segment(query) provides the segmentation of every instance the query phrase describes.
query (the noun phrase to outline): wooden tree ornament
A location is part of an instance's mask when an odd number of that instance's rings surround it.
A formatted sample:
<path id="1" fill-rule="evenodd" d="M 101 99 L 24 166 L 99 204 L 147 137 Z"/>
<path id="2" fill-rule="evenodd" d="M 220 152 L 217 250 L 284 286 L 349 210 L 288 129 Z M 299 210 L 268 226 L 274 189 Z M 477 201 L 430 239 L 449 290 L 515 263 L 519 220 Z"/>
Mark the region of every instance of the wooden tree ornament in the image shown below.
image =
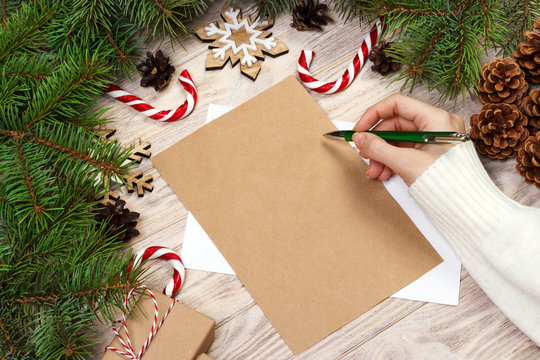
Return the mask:
<path id="1" fill-rule="evenodd" d="M 213 70 L 222 69 L 230 59 L 233 68 L 240 60 L 241 73 L 252 80 L 256 79 L 261 69 L 260 60 L 264 60 L 265 54 L 274 57 L 288 53 L 288 49 L 282 41 L 271 36 L 271 32 L 266 31 L 273 26 L 273 19 L 269 18 L 261 22 L 254 20 L 249 16 L 243 16 L 241 9 L 231 6 L 227 1 L 221 12 L 222 19 L 214 23 L 199 26 L 194 29 L 199 40 L 212 42 L 208 47 L 212 50 L 207 54 L 206 65 L 206 70 Z"/>
<path id="2" fill-rule="evenodd" d="M 141 198 L 144 194 L 144 190 L 151 192 L 153 191 L 153 186 L 149 183 L 153 181 L 153 177 L 151 175 L 147 175 L 143 177 L 143 171 L 138 171 L 123 177 L 126 183 L 126 186 L 129 193 L 133 193 L 136 187 L 137 191 L 137 195 Z"/>
<path id="3" fill-rule="evenodd" d="M 134 141 L 134 145 L 128 144 L 126 148 L 131 150 L 131 155 L 130 153 L 129 159 L 134 161 L 135 162 L 139 163 L 142 161 L 142 157 L 148 158 L 151 156 L 151 152 L 147 150 L 151 147 L 150 143 L 146 141 L 142 144 L 140 138 L 136 138 Z"/>

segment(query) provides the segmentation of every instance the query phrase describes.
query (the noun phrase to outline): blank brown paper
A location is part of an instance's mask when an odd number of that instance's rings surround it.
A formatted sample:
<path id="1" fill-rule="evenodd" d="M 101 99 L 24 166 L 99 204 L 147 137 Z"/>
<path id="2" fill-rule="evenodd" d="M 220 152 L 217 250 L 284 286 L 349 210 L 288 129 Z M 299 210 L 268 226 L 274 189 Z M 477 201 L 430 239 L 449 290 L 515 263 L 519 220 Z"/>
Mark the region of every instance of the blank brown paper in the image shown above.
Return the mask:
<path id="1" fill-rule="evenodd" d="M 336 129 L 327 116 L 294 77 L 289 77 L 228 113 L 206 125 L 156 156 L 152 162 L 212 239 L 272 324 L 295 354 L 302 351 L 344 325 L 439 264 L 442 260 L 380 183 L 366 178 L 366 166 L 348 143 L 325 139 L 322 134 Z"/>

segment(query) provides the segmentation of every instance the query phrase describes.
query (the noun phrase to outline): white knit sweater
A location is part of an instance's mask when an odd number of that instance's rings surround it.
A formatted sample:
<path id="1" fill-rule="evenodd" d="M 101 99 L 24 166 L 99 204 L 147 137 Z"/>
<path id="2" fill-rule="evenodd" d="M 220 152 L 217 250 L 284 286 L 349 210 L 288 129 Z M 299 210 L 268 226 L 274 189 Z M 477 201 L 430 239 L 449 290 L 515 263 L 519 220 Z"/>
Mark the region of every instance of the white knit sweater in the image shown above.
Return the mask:
<path id="1" fill-rule="evenodd" d="M 490 179 L 477 155 L 472 142 L 468 142 L 456 146 L 442 156 L 421 175 L 412 185 L 408 191 L 451 245 L 472 277 L 490 298 L 515 325 L 540 346 L 540 208 L 526 207 L 512 200 L 503 194 Z"/>

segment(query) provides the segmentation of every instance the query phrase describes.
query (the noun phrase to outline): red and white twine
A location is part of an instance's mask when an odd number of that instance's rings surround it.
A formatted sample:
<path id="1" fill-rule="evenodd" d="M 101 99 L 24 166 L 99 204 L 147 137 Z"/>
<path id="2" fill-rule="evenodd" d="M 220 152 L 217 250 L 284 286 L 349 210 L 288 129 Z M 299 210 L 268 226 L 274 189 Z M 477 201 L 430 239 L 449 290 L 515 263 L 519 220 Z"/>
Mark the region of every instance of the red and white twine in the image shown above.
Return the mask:
<path id="1" fill-rule="evenodd" d="M 172 301 L 170 306 L 164 314 L 162 319 L 158 322 L 158 318 L 159 310 L 157 301 L 152 291 L 147 286 L 143 285 L 131 289 L 126 296 L 124 306 L 127 308 L 129 300 L 135 290 L 142 288 L 149 292 L 154 305 L 154 319 L 148 336 L 138 353 L 136 355 L 133 348 L 126 323 L 126 313 L 124 310 L 121 322 L 125 333 L 125 341 L 120 334 L 117 328 L 113 326 L 113 330 L 116 336 L 123 348 L 122 350 L 107 345 L 106 350 L 110 350 L 128 358 L 134 360 L 140 360 L 160 328 L 176 303 L 176 299 Z"/>
<path id="2" fill-rule="evenodd" d="M 152 119 L 163 122 L 170 122 L 182 119 L 191 113 L 197 101 L 197 95 L 195 86 L 187 70 L 183 70 L 178 79 L 180 83 L 187 92 L 185 102 L 180 106 L 171 110 L 158 110 L 154 108 L 149 104 L 143 100 L 113 84 L 110 85 L 105 92 L 108 95 L 122 102 L 140 112 L 144 115 Z"/>
<path id="3" fill-rule="evenodd" d="M 342 76 L 338 80 L 331 82 L 325 82 L 317 80 L 309 71 L 309 67 L 313 58 L 314 52 L 310 50 L 302 50 L 298 63 L 298 75 L 301 82 L 308 88 L 314 91 L 325 94 L 331 94 L 339 92 L 343 90 L 349 86 L 358 74 L 366 61 L 368 57 L 373 44 L 377 42 L 382 32 L 382 18 L 378 18 L 368 36 L 366 36 L 352 62 Z"/>

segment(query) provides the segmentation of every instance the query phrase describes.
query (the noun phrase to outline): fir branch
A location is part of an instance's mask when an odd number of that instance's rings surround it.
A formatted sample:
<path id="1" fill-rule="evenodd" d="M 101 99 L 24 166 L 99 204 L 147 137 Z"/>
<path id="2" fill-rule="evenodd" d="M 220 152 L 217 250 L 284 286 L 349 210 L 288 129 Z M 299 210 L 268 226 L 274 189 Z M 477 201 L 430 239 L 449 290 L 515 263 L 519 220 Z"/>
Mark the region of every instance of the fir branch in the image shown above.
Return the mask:
<path id="1" fill-rule="evenodd" d="M 98 295 L 102 293 L 106 293 L 112 290 L 122 290 L 127 293 L 131 289 L 140 285 L 139 281 L 126 281 L 126 282 L 115 284 L 87 290 L 70 293 L 60 293 L 42 296 L 28 296 L 20 298 L 7 299 L 7 302 L 14 304 L 41 304 L 45 303 L 52 302 L 61 298 L 68 297 L 76 298 L 78 297 L 93 296 Z"/>
<path id="2" fill-rule="evenodd" d="M 55 301 L 52 306 L 43 312 L 44 319 L 36 323 L 36 328 L 33 334 L 34 338 L 47 338 L 49 341 L 37 343 L 34 350 L 40 359 L 53 360 L 61 358 L 84 359 L 90 354 L 89 348 L 97 342 L 89 336 L 96 335 L 94 330 L 88 330 L 93 324 L 93 317 L 92 313 L 76 311 L 79 304 L 73 299 L 61 302 Z"/>
<path id="3" fill-rule="evenodd" d="M 70 156 L 77 159 L 83 160 L 104 170 L 108 176 L 112 173 L 117 174 L 122 173 L 122 168 L 106 161 L 97 159 L 90 156 L 85 153 L 57 144 L 56 144 L 44 139 L 36 137 L 30 135 L 26 137 L 26 139 L 45 146 L 51 149 L 53 149 L 69 155 Z"/>
<path id="4" fill-rule="evenodd" d="M 2 4 L 1 15 L 2 28 L 6 29 L 6 16 L 7 18 L 6 11 L 6 0 L 2 0 Z"/>
<path id="5" fill-rule="evenodd" d="M 6 327 L 2 318 L 0 316 L 0 329 L 9 348 L 9 352 L 14 353 L 14 345 L 12 341 L 9 333 L 6 328 Z"/>
<path id="6" fill-rule="evenodd" d="M 23 3 L 19 12 L 11 15 L 10 20 L 0 31 L 0 63 L 4 61 L 8 56 L 19 55 L 23 53 L 34 52 L 42 38 L 45 27 L 52 19 L 56 13 L 55 7 L 48 9 L 45 2 L 41 1 L 36 5 Z"/>
<path id="7" fill-rule="evenodd" d="M 124 10 L 124 14 L 135 24 L 144 29 L 148 32 L 147 40 L 169 34 L 171 42 L 177 41 L 180 36 L 189 34 L 189 31 L 185 24 L 194 18 L 203 14 L 207 7 L 205 0 L 121 0 L 120 5 Z"/>
<path id="8" fill-rule="evenodd" d="M 2 64 L 0 66 L 0 80 L 13 81 L 10 86 L 21 87 L 17 91 L 22 96 L 29 98 L 32 86 L 37 86 L 39 82 L 48 78 L 53 75 L 53 65 L 54 63 L 48 55 L 33 56 L 23 55 L 9 58 Z"/>
<path id="9" fill-rule="evenodd" d="M 0 73 L 0 77 L 17 77 L 28 78 L 41 79 L 41 80 L 45 79 L 50 75 L 42 74 L 20 73 L 2 73 L 1 75 Z"/>
<path id="10" fill-rule="evenodd" d="M 106 175 L 115 174 L 121 175 L 126 172 L 121 166 L 93 157 L 81 151 L 79 151 L 70 147 L 55 143 L 43 138 L 32 135 L 30 132 L 9 130 L 11 131 L 6 131 L 0 130 L 0 135 L 6 136 L 16 141 L 24 140 L 33 142 L 35 143 L 68 155 L 76 159 L 82 160 L 99 168 L 105 171 Z M 26 162 L 22 156 L 22 154 L 18 157 L 25 168 Z M 19 147 L 17 151 L 21 151 Z M 34 199 L 33 194 L 31 199 Z"/>
<path id="11" fill-rule="evenodd" d="M 447 27 L 446 23 L 433 37 L 431 41 L 426 48 L 418 52 L 420 55 L 417 61 L 411 66 L 409 64 L 408 68 L 411 73 L 410 77 L 421 76 L 423 73 L 422 66 L 427 58 L 430 56 L 433 51 L 434 47 L 438 44 L 441 38 L 443 33 Z"/>
<path id="12" fill-rule="evenodd" d="M 449 16 L 450 14 L 449 12 L 445 12 L 429 10 L 425 10 L 412 8 L 406 8 L 402 6 L 395 7 L 384 5 L 379 8 L 381 16 L 390 14 L 394 13 L 398 13 L 402 15 L 407 14 L 426 16 Z"/>
<path id="13" fill-rule="evenodd" d="M 172 16 L 172 14 L 171 10 L 167 9 L 164 5 L 157 0 L 153 0 L 153 1 L 156 6 L 161 12 L 165 14 L 165 16 L 170 17 Z"/>
<path id="14" fill-rule="evenodd" d="M 107 28 L 103 28 L 109 42 L 113 47 L 119 56 L 118 62 L 130 63 L 129 62 L 128 58 L 126 55 L 119 47 L 112 37 L 108 29 Z"/>
<path id="15" fill-rule="evenodd" d="M 54 170 L 57 177 L 62 179 L 66 181 L 69 185 L 84 197 L 88 203 L 95 201 L 96 196 L 94 187 L 90 186 L 83 187 L 78 184 L 57 166 L 53 163 L 50 164 Z M 94 193 L 94 196 L 90 196 L 89 193 Z"/>
<path id="16" fill-rule="evenodd" d="M 52 77 L 43 82 L 42 87 L 42 91 L 38 92 L 34 101 L 23 114 L 23 118 L 26 122 L 25 130 L 31 129 L 35 124 L 49 116 L 53 115 L 57 113 L 68 115 L 74 115 L 78 112 L 72 107 L 79 104 L 84 99 L 91 101 L 90 94 L 99 94 L 105 86 L 106 83 L 105 78 L 108 68 L 98 60 L 96 55 L 90 57 L 85 51 L 66 65 L 70 70 Z"/>
<path id="17" fill-rule="evenodd" d="M 22 152 L 22 149 L 18 140 L 16 144 L 17 155 L 19 159 L 21 166 L 21 171 L 24 177 L 24 181 L 27 187 L 31 200 L 33 207 L 33 214 L 37 214 L 43 211 L 45 209 L 38 204 L 32 183 L 28 174 L 27 163 L 25 158 Z"/>
<path id="18" fill-rule="evenodd" d="M 457 59 L 457 68 L 456 75 L 454 79 L 454 85 L 459 88 L 462 78 L 462 67 L 463 63 L 462 61 L 464 48 L 463 29 L 461 20 L 458 20 L 458 41 L 459 53 Z"/>
<path id="19" fill-rule="evenodd" d="M 233 2 L 235 3 L 246 6 L 248 13 L 256 13 L 256 18 L 259 20 L 263 20 L 269 18 L 273 18 L 277 17 L 280 13 L 285 12 L 290 12 L 293 7 L 298 3 L 298 0 L 238 0 Z M 232 5 L 233 1 L 228 0 Z"/>

